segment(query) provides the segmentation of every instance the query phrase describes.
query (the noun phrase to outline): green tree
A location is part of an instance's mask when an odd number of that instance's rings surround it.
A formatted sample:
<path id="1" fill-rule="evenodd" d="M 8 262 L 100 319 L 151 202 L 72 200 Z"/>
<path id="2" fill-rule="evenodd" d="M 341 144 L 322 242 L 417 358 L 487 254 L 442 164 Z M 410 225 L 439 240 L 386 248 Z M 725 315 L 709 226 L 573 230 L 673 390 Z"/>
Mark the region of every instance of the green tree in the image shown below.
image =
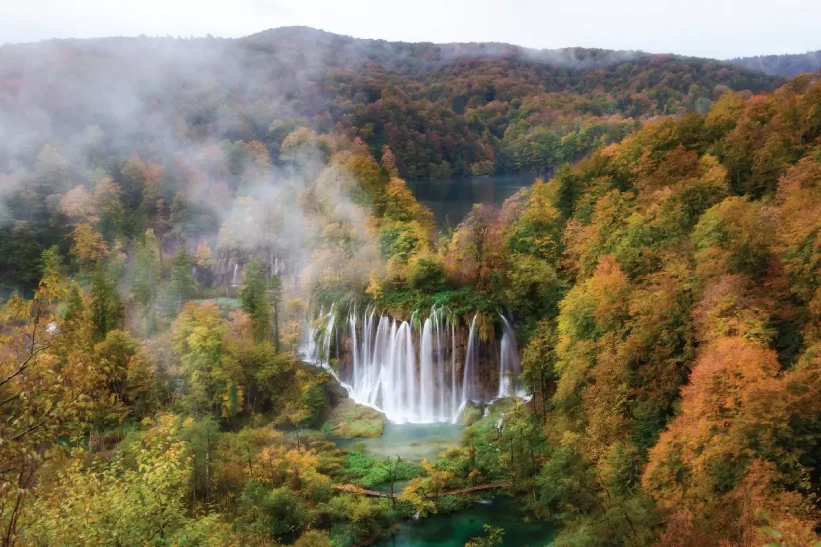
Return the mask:
<path id="1" fill-rule="evenodd" d="M 187 300 L 193 296 L 195 289 L 195 283 L 192 274 L 192 262 L 190 257 L 186 254 L 183 246 L 181 245 L 180 249 L 176 255 L 172 264 L 170 275 L 168 294 L 168 306 L 175 313 L 179 313 Z"/>
<path id="2" fill-rule="evenodd" d="M 261 342 L 267 339 L 271 331 L 271 313 L 270 306 L 266 292 L 265 273 L 265 268 L 259 261 L 254 261 L 245 266 L 243 284 L 240 289 L 239 293 L 242 309 L 250 316 L 253 326 L 254 337 L 257 342 Z"/>
<path id="3" fill-rule="evenodd" d="M 522 364 L 522 379 L 526 388 L 534 397 L 534 401 L 543 420 L 547 421 L 547 411 L 549 402 L 555 390 L 558 377 L 556 370 L 556 363 L 557 359 L 555 349 L 558 342 L 555 321 L 551 319 L 543 319 L 538 323 L 535 334 L 531 338 L 523 351 Z"/>
<path id="4" fill-rule="evenodd" d="M 91 312 L 91 320 L 94 327 L 95 337 L 98 341 L 104 339 L 109 331 L 118 328 L 122 314 L 122 306 L 116 286 L 109 278 L 102 266 L 98 266 L 94 272 L 90 292 L 91 302 L 90 306 Z"/>
<path id="5" fill-rule="evenodd" d="M 504 529 L 485 524 L 483 525 L 484 535 L 475 538 L 469 541 L 465 545 L 465 547 L 498 547 L 503 544 L 504 536 Z"/>
<path id="6" fill-rule="evenodd" d="M 154 234 L 153 230 L 149 229 L 145 233 L 141 241 L 135 242 L 133 263 L 130 271 L 131 291 L 141 308 L 141 331 L 148 336 L 156 331 L 156 313 L 154 307 L 159 291 L 161 270 L 160 265 L 160 245 Z"/>
<path id="7" fill-rule="evenodd" d="M 276 352 L 280 352 L 280 318 L 282 302 L 282 281 L 278 275 L 273 274 L 268 282 L 268 291 L 270 307 L 273 315 L 273 337 L 274 347 Z"/>

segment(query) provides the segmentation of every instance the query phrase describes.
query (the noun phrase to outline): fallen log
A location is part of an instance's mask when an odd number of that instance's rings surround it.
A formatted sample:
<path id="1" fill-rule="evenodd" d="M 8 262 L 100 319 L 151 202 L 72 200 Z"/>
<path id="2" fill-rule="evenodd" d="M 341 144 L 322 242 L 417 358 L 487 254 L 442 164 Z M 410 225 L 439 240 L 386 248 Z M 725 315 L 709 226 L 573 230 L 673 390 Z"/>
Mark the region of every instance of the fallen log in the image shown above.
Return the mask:
<path id="1" fill-rule="evenodd" d="M 440 497 L 450 495 L 461 495 L 468 494 L 479 491 L 509 487 L 511 483 L 508 481 L 502 481 L 491 483 L 453 490 L 445 491 L 427 496 L 428 497 Z M 331 488 L 348 493 L 375 497 L 390 498 L 392 497 L 390 493 L 365 489 L 351 484 L 334 484 Z M 400 494 L 396 493 L 393 497 L 396 497 Z"/>

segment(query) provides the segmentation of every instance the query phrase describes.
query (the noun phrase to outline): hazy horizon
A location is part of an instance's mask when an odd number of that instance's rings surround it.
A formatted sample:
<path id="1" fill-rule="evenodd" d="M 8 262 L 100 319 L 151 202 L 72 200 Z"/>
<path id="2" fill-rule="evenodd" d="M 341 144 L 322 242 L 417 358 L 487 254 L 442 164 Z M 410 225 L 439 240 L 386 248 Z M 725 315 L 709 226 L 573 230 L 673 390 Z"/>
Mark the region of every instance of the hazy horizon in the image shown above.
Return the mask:
<path id="1" fill-rule="evenodd" d="M 277 27 L 306 26 L 357 38 L 412 42 L 501 42 L 539 50 L 578 47 L 669 53 L 723 59 L 760 55 L 797 54 L 821 49 L 813 23 L 821 17 L 821 5 L 807 0 L 785 0 L 774 12 L 761 0 L 743 3 L 736 0 L 697 0 L 682 10 L 679 5 L 665 5 L 649 0 L 632 0 L 618 5 L 600 0 L 584 4 L 533 4 L 524 0 L 513 0 L 503 10 L 488 1 L 468 3 L 461 0 L 442 2 L 420 0 L 411 11 L 369 0 L 355 0 L 345 3 L 317 0 L 290 3 L 261 0 L 239 0 L 235 2 L 179 0 L 172 2 L 146 0 L 125 10 L 116 3 L 99 0 L 79 0 L 68 5 L 56 0 L 33 0 L 27 3 L 7 7 L 0 28 L 0 44 L 28 43 L 51 39 L 154 36 L 238 38 Z"/>

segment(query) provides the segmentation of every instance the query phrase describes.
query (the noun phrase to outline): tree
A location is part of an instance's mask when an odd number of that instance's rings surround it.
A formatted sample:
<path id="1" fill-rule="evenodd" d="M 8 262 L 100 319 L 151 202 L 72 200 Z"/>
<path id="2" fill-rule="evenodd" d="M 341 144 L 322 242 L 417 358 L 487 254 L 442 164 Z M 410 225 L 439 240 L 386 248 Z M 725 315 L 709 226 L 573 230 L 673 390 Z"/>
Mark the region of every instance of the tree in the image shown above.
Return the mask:
<path id="1" fill-rule="evenodd" d="M 189 444 L 179 439 L 180 429 L 177 417 L 162 416 L 144 435 L 135 456 L 135 466 L 129 466 L 121 457 L 109 462 L 101 462 L 94 468 L 84 468 L 78 459 L 59 472 L 57 477 L 44 487 L 44 492 L 32 508 L 39 514 L 26 534 L 39 543 L 60 546 L 101 545 L 108 546 L 144 544 L 163 545 L 222 545 L 239 546 L 243 542 L 218 515 L 195 518 L 187 511 L 186 500 L 191 490 L 192 464 Z"/>
<path id="2" fill-rule="evenodd" d="M 15 297 L 8 302 L 6 311 L 0 317 L 3 332 L 8 333 L 0 341 L 0 435 L 4 447 L 0 451 L 0 491 L 6 493 L 0 497 L 0 545 L 9 546 L 18 542 L 20 530 L 27 527 L 32 516 L 27 498 L 39 487 L 39 472 L 45 462 L 61 453 L 62 449 L 57 443 L 58 438 L 78 440 L 84 436 L 86 422 L 106 405 L 103 388 L 105 380 L 104 370 L 97 364 L 93 348 L 91 324 L 82 318 L 62 320 L 52 314 L 52 307 L 66 297 L 65 285 L 56 272 L 51 272 L 40 284 L 32 299 L 27 301 Z"/>
<path id="3" fill-rule="evenodd" d="M 550 399 L 555 391 L 557 381 L 555 348 L 558 342 L 555 325 L 551 319 L 542 319 L 537 326 L 536 332 L 531 338 L 524 350 L 522 358 L 522 379 L 527 389 L 534 397 L 534 404 L 539 403 L 539 412 L 545 422 L 547 418 L 547 410 Z"/>
<path id="4" fill-rule="evenodd" d="M 180 357 L 182 364 L 182 371 L 186 379 L 183 402 L 187 409 L 195 415 L 200 415 L 210 410 L 216 411 L 222 407 L 223 402 L 222 395 L 229 389 L 231 384 L 237 385 L 238 380 L 234 378 L 237 373 L 223 357 L 223 338 L 225 327 L 218 308 L 210 303 L 199 305 L 188 302 L 173 324 L 172 339 L 175 353 Z"/>
<path id="5" fill-rule="evenodd" d="M 149 229 L 145 233 L 142 240 L 135 243 L 133 263 L 130 269 L 130 277 L 131 291 L 136 301 L 141 307 L 141 331 L 145 334 L 152 334 L 156 329 L 156 315 L 154 307 L 159 292 L 160 278 L 160 255 L 161 251 L 153 230 Z"/>
<path id="6" fill-rule="evenodd" d="M 60 201 L 61 211 L 76 224 L 86 224 L 93 225 L 98 222 L 97 214 L 95 204 L 92 196 L 84 186 L 77 186 L 63 195 Z"/>
<path id="7" fill-rule="evenodd" d="M 203 283 L 207 286 L 211 285 L 213 273 L 212 269 L 214 265 L 214 259 L 211 250 L 206 241 L 202 241 L 197 244 L 194 257 L 194 263 L 196 268 L 195 281 Z"/>
<path id="8" fill-rule="evenodd" d="M 271 331 L 271 314 L 269 302 L 266 294 L 265 267 L 259 262 L 255 261 L 248 264 L 244 270 L 244 280 L 239 292 L 239 296 L 243 310 L 252 318 L 254 337 L 258 343 L 267 339 Z"/>
<path id="9" fill-rule="evenodd" d="M 119 185 L 116 184 L 111 177 L 104 177 L 98 181 L 94 191 L 94 203 L 100 219 L 99 229 L 107 242 L 111 243 L 123 232 L 125 225 L 125 210 L 121 198 L 121 191 Z"/>
<path id="10" fill-rule="evenodd" d="M 383 152 L 381 159 L 381 163 L 383 168 L 391 179 L 398 178 L 399 174 L 397 169 L 395 156 L 388 145 L 384 145 L 382 150 Z"/>
<path id="11" fill-rule="evenodd" d="M 300 437 L 300 431 L 305 421 L 310 415 L 309 409 L 299 402 L 290 402 L 280 414 L 278 420 L 279 424 L 294 429 L 296 433 L 296 438 L 297 450 L 301 450 Z"/>
<path id="12" fill-rule="evenodd" d="M 81 269 L 88 271 L 92 269 L 108 252 L 108 247 L 101 234 L 95 231 L 92 226 L 86 223 L 81 223 L 76 225 L 72 234 L 73 244 L 70 252 L 77 260 Z"/>
<path id="13" fill-rule="evenodd" d="M 282 282 L 280 278 L 277 274 L 272 274 L 268 282 L 268 288 L 267 292 L 270 307 L 273 314 L 273 338 L 275 351 L 280 352 L 280 317 L 282 310 Z"/>
<path id="14" fill-rule="evenodd" d="M 775 353 L 755 343 L 739 338 L 730 338 L 717 341 L 705 349 L 692 373 L 689 385 L 682 389 L 681 412 L 662 435 L 650 453 L 649 462 L 642 479 L 645 487 L 663 508 L 695 503 L 700 499 L 716 499 L 720 492 L 735 484 L 744 468 L 747 457 L 731 430 L 732 423 L 744 408 L 750 387 L 775 376 L 779 368 Z"/>
<path id="15" fill-rule="evenodd" d="M 118 328 L 122 315 L 122 306 L 116 286 L 111 282 L 102 266 L 98 266 L 94 272 L 90 293 L 91 301 L 90 305 L 91 315 L 91 321 L 94 327 L 95 337 L 98 341 L 104 339 L 109 331 Z"/>
<path id="16" fill-rule="evenodd" d="M 171 269 L 168 294 L 169 306 L 175 313 L 179 313 L 184 303 L 194 294 L 195 284 L 191 271 L 192 266 L 191 261 L 185 251 L 184 247 L 181 246 L 173 261 Z"/>
<path id="17" fill-rule="evenodd" d="M 475 284 L 481 287 L 486 287 L 494 265 L 492 260 L 501 249 L 495 248 L 490 248 L 488 238 L 493 226 L 496 215 L 495 209 L 487 205 L 475 205 L 473 209 L 462 223 L 458 226 L 448 247 L 444 263 L 445 269 L 451 279 L 464 284 Z"/>
<path id="18" fill-rule="evenodd" d="M 10 229 L 0 230 L 0 271 L 0 275 L 9 282 L 22 289 L 36 287 L 41 277 L 41 261 L 44 248 L 37 240 L 33 227 L 27 222 L 17 221 Z"/>
<path id="19" fill-rule="evenodd" d="M 473 539 L 466 543 L 464 547 L 497 547 L 503 544 L 504 536 L 504 530 L 500 528 L 486 524 L 483 525 L 484 535 Z"/>

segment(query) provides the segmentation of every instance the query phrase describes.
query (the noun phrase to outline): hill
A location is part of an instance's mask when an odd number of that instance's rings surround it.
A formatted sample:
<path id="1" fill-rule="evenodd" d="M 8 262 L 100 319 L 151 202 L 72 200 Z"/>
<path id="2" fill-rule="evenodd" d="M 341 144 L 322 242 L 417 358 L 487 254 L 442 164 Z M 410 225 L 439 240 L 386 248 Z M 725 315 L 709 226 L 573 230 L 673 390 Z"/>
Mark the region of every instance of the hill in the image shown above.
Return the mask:
<path id="1" fill-rule="evenodd" d="M 821 70 L 821 50 L 799 54 L 773 55 L 747 57 L 732 59 L 731 62 L 736 65 L 752 69 L 759 70 L 767 74 L 791 78 L 804 73 L 813 73 Z"/>
<path id="2" fill-rule="evenodd" d="M 481 47 L 359 41 L 306 29 L 283 29 L 240 40 L 117 39 L 55 42 L 0 48 L 0 288 L 16 291 L 0 308 L 0 493 L 0 527 L 3 545 L 131 545 L 271 546 L 371 545 L 390 536 L 401 520 L 462 510 L 478 488 L 500 487 L 534 519 L 556 526 L 555 546 L 636 547 L 818 545 L 821 516 L 821 275 L 821 79 L 802 75 L 767 93 L 779 79 L 713 61 L 580 50 L 540 55 L 490 45 L 494 55 L 462 55 Z M 461 390 L 466 426 L 460 443 L 419 464 L 406 451 L 396 461 L 332 443 L 340 419 L 361 427 L 368 413 L 344 403 L 334 378 L 350 373 L 379 388 L 368 404 L 437 410 L 459 408 L 452 395 Z M 502 207 L 476 206 L 455 230 L 439 231 L 399 174 L 510 168 L 549 171 L 557 161 L 582 157 L 513 196 Z M 408 481 L 392 501 L 358 494 L 393 487 Z M 498 544 L 503 530 L 490 527 L 470 544 Z M 519 381 L 529 397 L 496 399 Z M 468 402 L 476 392 L 495 401 L 486 411 Z M 302 350 L 327 367 L 307 367 Z"/>
<path id="3" fill-rule="evenodd" d="M 322 131 L 362 138 L 376 156 L 386 144 L 393 150 L 400 173 L 410 179 L 525 170 L 549 173 L 562 162 L 580 158 L 602 143 L 617 141 L 638 124 L 654 116 L 705 110 L 727 90 L 758 92 L 774 90 L 783 80 L 719 61 L 675 56 L 578 48 L 536 51 L 505 44 L 416 44 L 357 39 L 301 27 L 272 29 L 240 39 L 113 38 L 89 40 L 60 40 L 0 47 L 0 136 L 15 143 L 0 150 L 0 166 L 29 162 L 45 142 L 74 140 L 92 125 L 102 129 L 109 153 L 124 154 L 137 142 L 171 141 L 175 143 L 261 140 L 276 159 L 283 134 L 300 124 Z"/>

